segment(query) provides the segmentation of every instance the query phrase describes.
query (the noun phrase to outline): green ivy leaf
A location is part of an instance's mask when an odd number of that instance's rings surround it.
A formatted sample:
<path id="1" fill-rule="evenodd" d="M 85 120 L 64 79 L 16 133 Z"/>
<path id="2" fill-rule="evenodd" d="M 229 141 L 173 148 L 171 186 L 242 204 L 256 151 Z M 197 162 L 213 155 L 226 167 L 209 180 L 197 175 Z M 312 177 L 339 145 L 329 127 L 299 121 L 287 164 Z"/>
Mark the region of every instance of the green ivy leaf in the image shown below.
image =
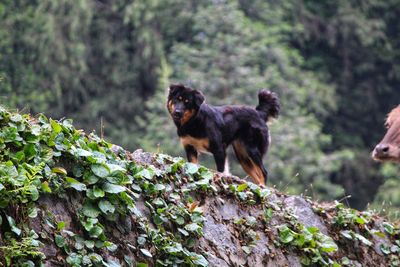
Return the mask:
<path id="1" fill-rule="evenodd" d="M 82 260 L 82 255 L 80 255 L 76 253 L 71 253 L 66 259 L 66 261 L 69 265 L 74 266 L 81 266 Z"/>
<path id="2" fill-rule="evenodd" d="M 104 178 L 108 176 L 109 176 L 110 172 L 108 168 L 102 164 L 94 164 L 90 166 L 94 174 L 99 177 Z"/>
<path id="3" fill-rule="evenodd" d="M 98 182 L 99 178 L 99 177 L 93 174 L 88 174 L 90 175 L 84 175 L 83 180 L 86 184 L 91 185 L 96 184 Z"/>
<path id="4" fill-rule="evenodd" d="M 109 169 L 111 174 L 113 175 L 121 173 L 124 174 L 126 173 L 126 169 L 117 164 L 113 164 L 107 163 L 109 164 L 106 164 L 108 168 Z"/>
<path id="5" fill-rule="evenodd" d="M 383 222 L 382 225 L 384 229 L 389 235 L 393 235 L 394 233 L 394 229 L 393 225 L 387 222 Z"/>
<path id="6" fill-rule="evenodd" d="M 162 198 L 155 198 L 152 202 L 153 205 L 160 206 L 164 206 L 164 202 Z"/>
<path id="7" fill-rule="evenodd" d="M 87 203 L 83 206 L 82 211 L 85 216 L 92 218 L 95 218 L 99 216 L 100 212 L 97 208 L 90 203 Z"/>
<path id="8" fill-rule="evenodd" d="M 385 234 L 377 230 L 373 229 L 372 228 L 371 233 L 378 236 L 382 238 L 385 238 Z"/>
<path id="9" fill-rule="evenodd" d="M 209 266 L 208 265 L 208 261 L 205 258 L 204 256 L 197 254 L 193 255 L 193 253 L 191 257 L 193 263 L 198 266 L 205 267 Z"/>
<path id="10" fill-rule="evenodd" d="M 73 153 L 77 156 L 84 157 L 88 157 L 93 155 L 93 153 L 89 151 L 79 148 Z"/>
<path id="11" fill-rule="evenodd" d="M 290 230 L 286 224 L 285 224 L 278 227 L 279 233 L 279 235 L 280 241 L 286 244 L 292 242 L 294 239 L 294 233 Z"/>
<path id="12" fill-rule="evenodd" d="M 68 184 L 70 185 L 67 185 L 71 188 L 73 188 L 78 191 L 86 191 L 87 189 L 86 185 L 80 182 L 75 179 L 70 177 L 66 177 L 65 179 Z"/>
<path id="13" fill-rule="evenodd" d="M 271 220 L 271 219 L 273 215 L 273 211 L 272 208 L 267 208 L 269 209 L 265 209 L 264 212 L 264 217 L 267 223 L 268 222 Z"/>
<path id="14" fill-rule="evenodd" d="M 364 244 L 368 246 L 371 246 L 372 244 L 372 242 L 367 239 L 363 236 L 359 234 L 355 233 L 354 232 L 354 236 Z"/>
<path id="15" fill-rule="evenodd" d="M 25 155 L 25 159 L 28 160 L 32 159 L 37 153 L 37 149 L 35 145 L 35 144 L 30 143 L 32 144 L 28 144 L 24 146 L 24 150 L 23 150 Z"/>
<path id="16" fill-rule="evenodd" d="M 123 186 L 113 184 L 109 183 L 104 183 L 103 187 L 102 188 L 105 192 L 115 194 L 126 191 L 126 188 Z"/>
<path id="17" fill-rule="evenodd" d="M 367 221 L 364 217 L 360 216 L 361 217 L 357 216 L 355 220 L 356 223 L 360 225 L 364 225 Z"/>
<path id="18" fill-rule="evenodd" d="M 380 247 L 380 249 L 382 252 L 383 253 L 386 255 L 390 254 L 391 252 L 389 247 L 384 244 L 381 244 Z"/>
<path id="19" fill-rule="evenodd" d="M 60 235 L 56 235 L 55 238 L 55 242 L 57 246 L 61 248 L 65 246 L 64 245 L 66 244 L 64 237 L 63 237 Z"/>
<path id="20" fill-rule="evenodd" d="M 112 260 L 108 260 L 106 266 L 111 267 L 121 267 L 121 265 L 116 261 Z"/>
<path id="21" fill-rule="evenodd" d="M 247 183 L 243 183 L 243 184 L 238 185 L 237 190 L 239 192 L 241 192 L 248 188 L 248 184 Z"/>
<path id="22" fill-rule="evenodd" d="M 152 255 L 149 250 L 145 249 L 141 249 L 139 250 L 143 253 L 142 254 L 148 257 L 152 258 Z"/>
<path id="23" fill-rule="evenodd" d="M 84 171 L 84 167 L 80 165 L 74 165 L 72 168 L 72 172 L 74 177 L 77 178 L 82 177 L 83 174 L 85 170 Z M 88 172 L 85 172 L 85 174 L 94 176 L 96 176 L 91 173 L 92 172 L 86 171 Z"/>
<path id="24" fill-rule="evenodd" d="M 184 225 L 185 223 L 185 219 L 181 216 L 177 216 L 175 220 L 175 222 L 179 225 Z"/>
<path id="25" fill-rule="evenodd" d="M 96 218 L 88 218 L 88 220 L 87 221 L 82 223 L 86 231 L 90 231 L 95 225 L 96 223 L 97 225 L 98 219 Z"/>
<path id="26" fill-rule="evenodd" d="M 196 223 L 190 223 L 192 224 L 188 224 L 184 227 L 187 231 L 191 232 L 195 232 L 199 233 L 199 231 L 203 230 L 201 229 L 203 228 Z"/>
<path id="27" fill-rule="evenodd" d="M 32 135 L 37 136 L 39 136 L 41 132 L 41 127 L 38 125 L 32 125 L 31 127 L 31 131 Z"/>
<path id="28" fill-rule="evenodd" d="M 320 244 L 321 250 L 328 253 L 333 252 L 338 250 L 338 248 L 336 244 L 331 238 L 328 237 Z"/>
<path id="29" fill-rule="evenodd" d="M 35 267 L 35 263 L 30 260 L 23 262 L 22 266 L 25 267 Z"/>
<path id="30" fill-rule="evenodd" d="M 153 177 L 152 176 L 149 170 L 148 169 L 144 169 L 134 175 L 135 178 L 144 178 L 148 180 L 149 180 Z"/>
<path id="31" fill-rule="evenodd" d="M 182 235 L 186 237 L 189 236 L 189 232 L 188 232 L 185 230 L 181 228 L 178 228 L 178 230 Z"/>
<path id="32" fill-rule="evenodd" d="M 77 235 L 77 236 L 74 237 L 75 241 L 74 247 L 76 248 L 74 249 L 80 250 L 84 249 L 84 238 L 82 237 Z"/>
<path id="33" fill-rule="evenodd" d="M 98 238 L 103 232 L 103 229 L 99 226 L 94 226 L 89 232 L 90 237 L 94 238 Z"/>
<path id="34" fill-rule="evenodd" d="M 166 187 L 165 185 L 161 184 L 156 184 L 155 186 L 155 190 L 160 191 L 164 191 Z"/>
<path id="35" fill-rule="evenodd" d="M 10 120 L 14 122 L 21 122 L 23 119 L 22 115 L 18 114 L 12 114 L 14 115 L 10 116 Z"/>
<path id="36" fill-rule="evenodd" d="M 61 221 L 57 223 L 57 230 L 60 231 L 64 229 L 65 227 L 65 222 L 63 221 Z"/>
<path id="37" fill-rule="evenodd" d="M 34 201 L 38 200 L 39 196 L 39 193 L 36 187 L 37 186 L 31 185 L 27 187 L 29 188 L 28 189 L 30 192 L 31 199 Z"/>
<path id="38" fill-rule="evenodd" d="M 146 237 L 142 235 L 137 238 L 137 242 L 139 246 L 143 246 L 146 242 Z"/>
<path id="39" fill-rule="evenodd" d="M 46 192 L 47 193 L 51 193 L 52 191 L 50 187 L 49 186 L 48 182 L 46 181 L 45 181 L 41 183 L 41 187 L 42 191 Z"/>
<path id="40" fill-rule="evenodd" d="M 351 264 L 351 262 L 349 258 L 345 257 L 344 256 L 341 260 L 341 264 L 345 265 L 346 266 Z"/>
<path id="41" fill-rule="evenodd" d="M 100 202 L 99 200 L 98 206 L 102 212 L 106 214 L 110 213 L 114 213 L 115 209 L 114 205 L 113 205 L 107 200 L 101 200 Z"/>
<path id="42" fill-rule="evenodd" d="M 28 210 L 28 217 L 32 218 L 36 218 L 38 213 L 37 212 L 37 208 L 35 207 L 30 207 Z"/>
<path id="43" fill-rule="evenodd" d="M 105 196 L 105 193 L 102 189 L 95 186 L 93 189 L 93 194 L 96 198 L 100 198 Z"/>
<path id="44" fill-rule="evenodd" d="M 179 243 L 173 243 L 172 245 L 164 247 L 165 251 L 166 251 L 170 254 L 175 254 L 183 251 L 183 248 L 181 244 Z"/>
<path id="45" fill-rule="evenodd" d="M 20 236 L 22 231 L 22 230 L 17 227 L 14 219 L 10 216 L 6 215 L 6 217 L 12 232 L 13 232 L 18 236 Z"/>
<path id="46" fill-rule="evenodd" d="M 301 262 L 304 266 L 308 266 L 311 265 L 312 261 L 309 257 L 305 256 L 301 258 Z"/>
<path id="47" fill-rule="evenodd" d="M 96 253 L 92 253 L 88 254 L 88 255 L 90 259 L 93 263 L 101 263 L 103 260 L 102 256 Z"/>
<path id="48" fill-rule="evenodd" d="M 111 242 L 107 241 L 106 242 L 105 240 L 104 245 L 107 249 L 108 250 L 111 252 L 115 252 L 117 250 L 118 246 L 115 244 Z"/>
<path id="49" fill-rule="evenodd" d="M 340 235 L 342 235 L 346 238 L 352 240 L 353 238 L 353 233 L 351 231 L 347 230 L 339 232 L 342 234 Z"/>
<path id="50" fill-rule="evenodd" d="M 198 172 L 199 168 L 200 167 L 196 164 L 190 162 L 186 162 L 188 163 L 185 163 L 184 167 L 185 173 L 190 174 L 194 174 Z"/>
<path id="51" fill-rule="evenodd" d="M 56 121 L 52 119 L 50 119 L 50 124 L 54 132 L 55 133 L 57 134 L 61 132 L 62 130 L 62 128 L 60 124 Z"/>

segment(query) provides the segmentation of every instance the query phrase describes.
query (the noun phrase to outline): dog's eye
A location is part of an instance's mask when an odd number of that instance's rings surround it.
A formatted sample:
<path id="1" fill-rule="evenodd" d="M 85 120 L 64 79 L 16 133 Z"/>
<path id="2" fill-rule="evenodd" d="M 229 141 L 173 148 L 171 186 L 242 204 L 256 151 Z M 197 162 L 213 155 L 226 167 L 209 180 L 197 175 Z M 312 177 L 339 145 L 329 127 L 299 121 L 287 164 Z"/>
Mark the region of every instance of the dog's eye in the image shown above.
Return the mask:
<path id="1" fill-rule="evenodd" d="M 182 101 L 182 97 L 180 96 L 179 98 L 178 96 L 178 100 Z"/>
<path id="2" fill-rule="evenodd" d="M 184 102 L 187 103 L 190 101 L 187 99 L 185 99 Z"/>

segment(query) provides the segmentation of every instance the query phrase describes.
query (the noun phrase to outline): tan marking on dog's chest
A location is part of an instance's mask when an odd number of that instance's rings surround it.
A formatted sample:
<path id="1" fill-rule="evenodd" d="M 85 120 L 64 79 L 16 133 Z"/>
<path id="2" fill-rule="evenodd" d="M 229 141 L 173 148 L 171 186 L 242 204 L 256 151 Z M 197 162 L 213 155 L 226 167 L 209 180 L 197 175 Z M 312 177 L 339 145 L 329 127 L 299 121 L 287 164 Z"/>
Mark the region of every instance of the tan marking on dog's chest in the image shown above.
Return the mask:
<path id="1" fill-rule="evenodd" d="M 181 125 L 183 125 L 189 121 L 192 117 L 194 114 L 194 110 L 185 110 L 183 116 L 181 120 Z"/>
<path id="2" fill-rule="evenodd" d="M 191 136 L 184 136 L 179 138 L 183 146 L 191 145 L 192 146 L 199 152 L 205 153 L 209 153 L 209 140 L 206 138 L 195 138 Z"/>

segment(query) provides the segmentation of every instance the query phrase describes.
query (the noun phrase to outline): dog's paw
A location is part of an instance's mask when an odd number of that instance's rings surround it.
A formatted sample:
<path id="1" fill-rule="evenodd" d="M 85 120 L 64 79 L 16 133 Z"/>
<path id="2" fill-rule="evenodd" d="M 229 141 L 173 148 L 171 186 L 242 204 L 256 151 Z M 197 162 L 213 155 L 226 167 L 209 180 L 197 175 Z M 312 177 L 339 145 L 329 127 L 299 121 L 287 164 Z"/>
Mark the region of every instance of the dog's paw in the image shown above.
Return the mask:
<path id="1" fill-rule="evenodd" d="M 215 173 L 213 177 L 213 182 L 216 183 L 220 182 L 221 178 L 224 177 L 224 174 L 222 173 L 217 172 L 219 173 Z"/>
<path id="2" fill-rule="evenodd" d="M 217 183 L 221 183 L 223 177 L 225 182 L 227 178 L 231 177 L 231 174 L 229 174 L 217 172 L 217 173 L 214 174 L 213 178 L 213 182 L 219 184 Z"/>

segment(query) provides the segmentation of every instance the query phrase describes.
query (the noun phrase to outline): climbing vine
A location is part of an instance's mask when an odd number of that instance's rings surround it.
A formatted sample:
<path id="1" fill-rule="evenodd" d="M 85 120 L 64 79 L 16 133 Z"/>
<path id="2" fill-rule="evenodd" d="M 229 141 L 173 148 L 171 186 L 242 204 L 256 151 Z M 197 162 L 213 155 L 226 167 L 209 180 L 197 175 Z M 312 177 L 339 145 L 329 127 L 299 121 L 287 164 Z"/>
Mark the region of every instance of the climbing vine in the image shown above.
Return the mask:
<path id="1" fill-rule="evenodd" d="M 201 208 L 199 208 L 193 194 L 210 188 L 210 180 L 213 175 L 207 169 L 190 163 L 186 163 L 182 159 L 159 155 L 157 159 L 162 168 L 151 166 L 138 166 L 123 154 L 116 155 L 111 149 L 112 145 L 93 134 L 87 135 L 73 127 L 70 120 L 55 121 L 39 114 L 36 118 L 0 109 L 0 184 L 2 216 L 0 222 L 8 228 L 4 236 L 4 246 L 0 246 L 0 251 L 4 256 L 6 265 L 29 265 L 42 262 L 44 255 L 40 251 L 40 242 L 37 234 L 29 226 L 24 216 L 34 218 L 38 215 L 36 204 L 41 194 L 53 194 L 63 199 L 70 190 L 80 192 L 83 197 L 82 206 L 78 208 L 78 217 L 83 233 L 75 233 L 65 229 L 65 222 L 47 222 L 55 228 L 54 243 L 65 252 L 65 261 L 72 266 L 109 265 L 116 266 L 117 262 L 106 262 L 98 252 L 103 248 L 113 252 L 118 248 L 108 237 L 104 222 L 116 222 L 120 217 L 132 216 L 136 218 L 141 234 L 131 248 L 140 252 L 144 258 L 156 258 L 157 265 L 166 266 L 184 264 L 191 266 L 207 266 L 207 261 L 203 255 L 194 252 L 192 248 L 198 237 L 202 236 L 203 217 Z M 146 207 L 152 212 L 151 221 L 136 209 L 135 202 L 140 198 L 144 199 Z M 20 214 L 13 214 L 13 209 L 20 204 L 23 208 Z M 125 260 L 130 266 L 134 263 L 126 256 Z"/>
<path id="2" fill-rule="evenodd" d="M 299 255 L 303 265 L 340 266 L 351 266 L 353 262 L 340 254 L 340 244 L 347 242 L 357 242 L 370 249 L 374 244 L 374 236 L 387 240 L 378 247 L 392 266 L 399 266 L 400 234 L 398 225 L 390 222 L 375 223 L 374 214 L 368 211 L 360 212 L 345 207 L 340 202 L 329 208 L 314 205 L 315 211 L 336 234 L 329 237 L 317 228 L 304 226 L 290 209 L 284 208 L 274 189 L 261 187 L 246 181 L 228 181 L 224 178 L 212 182 L 216 177 L 214 173 L 204 167 L 162 154 L 149 154 L 151 164 L 138 163 L 123 149 L 105 141 L 94 134 L 87 134 L 75 128 L 70 120 L 52 120 L 43 115 L 32 116 L 9 111 L 0 107 L 0 263 L 6 266 L 42 266 L 46 260 L 43 250 L 45 241 L 49 238 L 59 250 L 58 259 L 70 266 L 189 266 L 208 266 L 207 253 L 196 246 L 203 233 L 205 220 L 203 206 L 205 197 L 211 195 L 226 195 L 244 205 L 256 207 L 261 212 L 256 216 L 237 218 L 233 223 L 241 242 L 241 248 L 245 254 L 250 254 L 260 241 L 259 230 L 276 235 L 269 240 L 273 246 L 293 251 Z M 68 222 L 61 220 L 40 204 L 41 197 L 52 197 L 67 201 L 71 195 L 78 198 L 73 207 L 76 211 L 75 227 L 71 228 Z M 124 231 L 130 232 L 134 228 L 135 238 L 118 242 L 112 239 L 110 226 L 119 226 L 125 222 Z M 50 236 L 33 229 L 30 222 L 39 216 L 52 230 Z M 119 257 L 107 257 L 118 253 Z"/>

